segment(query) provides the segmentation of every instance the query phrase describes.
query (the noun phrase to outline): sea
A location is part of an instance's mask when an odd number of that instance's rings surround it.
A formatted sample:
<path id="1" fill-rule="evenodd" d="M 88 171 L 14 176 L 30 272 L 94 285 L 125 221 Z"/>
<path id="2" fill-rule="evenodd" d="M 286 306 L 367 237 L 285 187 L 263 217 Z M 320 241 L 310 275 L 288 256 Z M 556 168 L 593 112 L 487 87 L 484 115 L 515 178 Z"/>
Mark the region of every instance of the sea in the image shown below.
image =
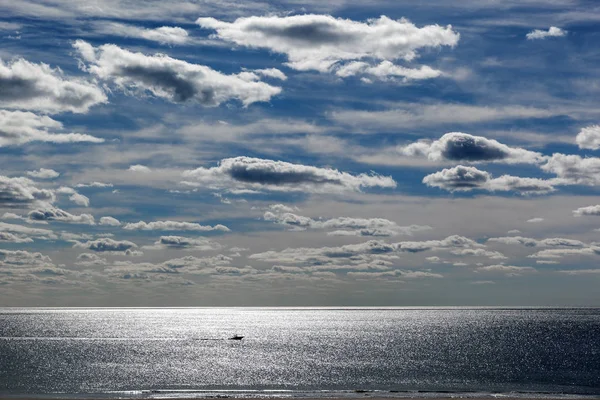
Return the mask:
<path id="1" fill-rule="evenodd" d="M 301 398 L 435 397 L 600 398 L 600 308 L 155 308 L 0 308 L 0 398 L 26 398 L 229 398 L 278 397 Z M 235 334 L 244 335 L 243 340 L 227 340 Z"/>

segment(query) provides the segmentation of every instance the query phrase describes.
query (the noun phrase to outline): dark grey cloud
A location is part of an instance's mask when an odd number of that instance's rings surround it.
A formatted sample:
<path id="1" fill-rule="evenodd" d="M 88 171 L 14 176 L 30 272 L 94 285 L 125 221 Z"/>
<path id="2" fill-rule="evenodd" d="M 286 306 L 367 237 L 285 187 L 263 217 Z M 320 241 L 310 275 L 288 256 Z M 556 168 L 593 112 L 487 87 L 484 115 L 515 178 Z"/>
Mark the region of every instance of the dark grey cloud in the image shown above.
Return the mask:
<path id="1" fill-rule="evenodd" d="M 44 207 L 35 209 L 29 212 L 28 215 L 29 220 L 39 222 L 44 222 L 53 221 L 69 223 L 93 225 L 95 224 L 94 217 L 89 214 L 74 215 L 68 212 L 50 205 L 45 205 Z"/>
<path id="2" fill-rule="evenodd" d="M 474 162 L 530 163 L 535 164 L 540 163 L 546 159 L 542 154 L 519 148 L 510 147 L 495 140 L 459 132 L 451 132 L 443 135 L 440 139 L 433 141 L 419 141 L 397 149 L 401 154 L 409 156 L 424 156 L 433 161 Z"/>
<path id="3" fill-rule="evenodd" d="M 138 247 L 135 243 L 126 240 L 120 241 L 114 240 L 110 238 L 102 238 L 94 240 L 85 242 L 79 242 L 74 245 L 75 247 L 88 249 L 97 252 L 124 252 L 135 249 Z"/>
<path id="4" fill-rule="evenodd" d="M 358 191 L 367 187 L 375 187 L 392 188 L 396 186 L 396 182 L 392 178 L 371 174 L 353 175 L 333 169 L 316 167 L 271 160 L 247 157 L 224 158 L 217 167 L 207 168 L 202 167 L 184 172 L 183 176 L 188 184 L 222 189 L 247 188 L 283 191 L 304 191 L 319 192 L 353 190 Z"/>
<path id="5" fill-rule="evenodd" d="M 11 178 L 4 176 L 0 176 L 0 206 L 15 208 L 27 207 L 39 201 L 46 201 L 51 202 L 55 200 L 54 193 L 50 190 L 37 188 L 34 182 L 26 178 Z"/>
<path id="6" fill-rule="evenodd" d="M 482 171 L 474 167 L 460 165 L 455 167 L 443 170 L 426 176 L 422 181 L 428 186 L 436 187 L 450 191 L 468 191 L 476 189 L 491 191 L 514 191 L 523 194 L 541 194 L 550 192 L 555 190 L 551 183 L 542 179 L 517 177 L 508 175 L 504 175 L 494 179 L 488 172 Z"/>

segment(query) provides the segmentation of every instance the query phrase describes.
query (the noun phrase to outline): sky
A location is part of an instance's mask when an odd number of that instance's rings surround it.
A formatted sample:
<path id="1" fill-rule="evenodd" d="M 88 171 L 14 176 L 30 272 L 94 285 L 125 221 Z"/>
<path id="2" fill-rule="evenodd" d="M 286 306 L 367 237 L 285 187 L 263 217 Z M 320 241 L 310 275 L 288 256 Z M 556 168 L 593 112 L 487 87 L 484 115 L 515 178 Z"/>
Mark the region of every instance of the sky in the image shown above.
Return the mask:
<path id="1" fill-rule="evenodd" d="M 429 1 L 199 0 L 164 1 L 98 0 L 0 0 L 0 306 L 517 306 L 600 306 L 600 69 L 600 4 L 586 0 Z"/>

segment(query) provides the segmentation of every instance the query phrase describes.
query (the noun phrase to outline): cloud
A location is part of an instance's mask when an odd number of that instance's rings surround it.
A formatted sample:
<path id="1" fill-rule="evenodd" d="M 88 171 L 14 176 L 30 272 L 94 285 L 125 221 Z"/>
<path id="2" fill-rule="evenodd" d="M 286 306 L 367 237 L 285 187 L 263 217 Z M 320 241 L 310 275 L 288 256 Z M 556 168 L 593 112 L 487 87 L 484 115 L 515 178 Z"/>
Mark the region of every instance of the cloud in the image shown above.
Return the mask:
<path id="1" fill-rule="evenodd" d="M 138 247 L 135 243 L 125 240 L 121 241 L 117 241 L 109 238 L 102 238 L 94 240 L 85 242 L 86 243 L 78 242 L 72 247 L 83 248 L 91 250 L 97 252 L 127 252 Z"/>
<path id="2" fill-rule="evenodd" d="M 408 68 L 396 65 L 386 60 L 375 66 L 365 62 L 359 61 L 354 61 L 344 65 L 335 71 L 336 75 L 342 77 L 347 77 L 357 75 L 366 75 L 383 80 L 389 80 L 397 77 L 401 77 L 405 83 L 411 80 L 419 80 L 435 78 L 443 75 L 443 73 L 428 66 L 422 66 L 419 68 Z"/>
<path id="3" fill-rule="evenodd" d="M 528 223 L 540 223 L 544 221 L 544 218 L 536 217 L 534 218 L 532 218 L 525 221 Z"/>
<path id="4" fill-rule="evenodd" d="M 593 125 L 588 127 L 582 128 L 580 132 L 576 135 L 576 142 L 580 149 L 587 149 L 596 150 L 600 149 L 600 125 Z"/>
<path id="5" fill-rule="evenodd" d="M 121 224 L 121 222 L 117 219 L 110 216 L 103 216 L 105 217 L 101 217 L 99 221 L 99 225 L 112 226 L 120 226 Z"/>
<path id="6" fill-rule="evenodd" d="M 287 77 L 283 72 L 276 68 L 268 68 L 264 69 L 260 69 L 252 70 L 252 72 L 261 75 L 265 77 L 282 80 L 283 81 L 287 80 Z"/>
<path id="7" fill-rule="evenodd" d="M 89 207 L 90 203 L 90 202 L 89 198 L 79 193 L 73 189 L 69 187 L 61 187 L 55 191 L 57 192 L 55 193 L 70 195 L 69 200 L 73 202 L 78 205 L 85 207 Z"/>
<path id="8" fill-rule="evenodd" d="M 567 185 L 575 185 L 575 184 L 592 186 L 600 184 L 600 158 L 594 157 L 589 157 L 583 158 L 577 155 L 567 155 L 559 153 L 555 153 L 549 157 L 547 163 L 542 165 L 541 169 L 547 172 L 556 174 L 558 178 L 554 180 L 556 184 Z"/>
<path id="9" fill-rule="evenodd" d="M 77 260 L 75 263 L 76 265 L 88 267 L 98 266 L 102 266 L 107 264 L 107 260 L 95 254 L 91 253 L 83 253 L 78 255 Z"/>
<path id="10" fill-rule="evenodd" d="M 588 245 L 578 240 L 562 238 L 549 238 L 540 240 L 536 239 L 518 236 L 511 236 L 509 237 L 495 237 L 487 239 L 490 242 L 495 242 L 512 245 L 516 244 L 521 245 L 527 247 L 555 247 L 559 246 L 572 247 L 584 247 Z"/>
<path id="11" fill-rule="evenodd" d="M 215 30 L 218 38 L 243 46 L 255 48 L 265 48 L 275 52 L 285 54 L 289 61 L 285 64 L 293 69 L 304 71 L 311 70 L 322 72 L 342 71 L 339 76 L 347 76 L 365 72 L 378 76 L 399 75 L 409 79 L 431 77 L 435 74 L 431 68 L 416 70 L 395 66 L 388 61 L 400 59 L 410 62 L 418 57 L 418 50 L 426 48 L 439 48 L 443 46 L 454 46 L 458 43 L 460 35 L 449 26 L 430 25 L 419 28 L 406 19 L 394 20 L 384 16 L 361 22 L 324 15 L 306 14 L 282 17 L 274 16 L 239 18 L 230 23 L 212 18 L 200 18 L 195 22 L 203 28 Z M 372 67 L 354 63 L 367 59 L 389 62 Z"/>
<path id="12" fill-rule="evenodd" d="M 188 33 L 185 29 L 178 27 L 174 27 L 164 26 L 152 29 L 144 28 L 132 25 L 113 22 L 99 21 L 93 24 L 94 32 L 106 35 L 139 38 L 157 42 L 163 44 L 185 44 L 188 40 Z"/>
<path id="13" fill-rule="evenodd" d="M 40 168 L 39 170 L 27 171 L 27 175 L 34 178 L 43 179 L 52 179 L 57 178 L 61 174 L 56 171 L 52 169 Z"/>
<path id="14" fill-rule="evenodd" d="M 202 225 L 195 223 L 176 221 L 158 221 L 148 222 L 140 221 L 136 223 L 128 223 L 122 228 L 126 230 L 165 230 L 188 231 L 213 231 L 217 230 L 226 232 L 231 231 L 226 226 L 219 224 L 214 226 L 206 225 Z"/>
<path id="15" fill-rule="evenodd" d="M 5 207 L 27 207 L 39 201 L 47 201 L 52 202 L 55 198 L 54 193 L 50 190 L 44 189 L 40 189 L 34 186 L 34 182 L 25 177 L 11 178 L 0 175 L 0 206 Z"/>
<path id="16" fill-rule="evenodd" d="M 37 237 L 41 239 L 56 239 L 57 237 L 52 230 L 36 228 L 2 222 L 0 222 L 0 232 L 7 232 L 11 233 L 16 234 L 22 237 L 25 236 L 30 236 Z M 6 214 L 2 217 L 6 219 Z"/>
<path id="17" fill-rule="evenodd" d="M 55 143 L 75 143 L 80 142 L 101 143 L 105 140 L 90 135 L 78 133 L 64 133 L 63 124 L 47 116 L 42 116 L 29 112 L 0 110 L 0 146 L 20 145 L 31 142 L 36 141 Z"/>
<path id="18" fill-rule="evenodd" d="M 322 220 L 323 219 L 316 220 L 309 217 L 302 216 L 289 212 L 283 211 L 285 206 L 279 204 L 270 206 L 271 211 L 264 212 L 263 218 L 267 221 L 270 221 L 297 229 L 322 229 L 326 230 L 337 229 L 352 229 L 330 232 L 331 235 L 338 236 L 393 236 L 401 234 L 410 235 L 415 232 L 433 229 L 429 226 L 412 225 L 408 226 L 398 226 L 395 222 L 381 218 L 365 218 L 341 217 Z"/>
<path id="19" fill-rule="evenodd" d="M 89 214 L 74 215 L 53 206 L 47 204 L 40 208 L 30 211 L 28 215 L 29 220 L 36 222 L 41 222 L 54 221 L 67 223 L 80 224 L 95 225 L 94 217 Z"/>
<path id="20" fill-rule="evenodd" d="M 142 165 L 137 164 L 135 165 L 131 165 L 128 169 L 128 171 L 136 172 L 147 173 L 151 172 L 151 170 L 149 167 Z"/>
<path id="21" fill-rule="evenodd" d="M 30 243 L 34 241 L 30 238 L 16 235 L 12 233 L 0 231 L 0 242 L 24 243 Z"/>
<path id="22" fill-rule="evenodd" d="M 496 251 L 491 251 L 479 248 L 475 249 L 468 248 L 466 249 L 462 249 L 452 250 L 451 253 L 455 255 L 465 256 L 484 257 L 492 259 L 506 259 L 507 257 L 501 253 Z"/>
<path id="23" fill-rule="evenodd" d="M 491 265 L 487 266 L 479 267 L 475 270 L 482 272 L 488 272 L 503 273 L 509 276 L 518 276 L 524 273 L 530 273 L 537 272 L 536 268 L 530 267 L 525 267 L 509 265 L 497 264 L 499 265 Z"/>
<path id="24" fill-rule="evenodd" d="M 575 210 L 573 210 L 574 216 L 578 217 L 585 216 L 600 216 L 600 205 L 592 205 L 594 206 L 581 207 Z"/>
<path id="25" fill-rule="evenodd" d="M 85 184 L 81 183 L 76 185 L 75 186 L 79 188 L 89 188 L 87 187 L 96 188 L 112 188 L 113 186 L 114 185 L 110 183 L 96 182 L 90 182 L 92 183 Z"/>
<path id="26" fill-rule="evenodd" d="M 395 249 L 400 252 L 418 253 L 424 251 L 445 249 L 462 248 L 479 248 L 484 246 L 466 237 L 458 235 L 452 235 L 440 240 L 414 241 L 405 241 L 394 244 Z"/>
<path id="27" fill-rule="evenodd" d="M 562 258 L 563 256 L 578 255 L 576 256 L 587 255 L 600 255 L 600 247 L 594 246 L 589 247 L 579 248 L 570 248 L 548 249 L 542 250 L 527 257 L 531 258 Z"/>
<path id="28" fill-rule="evenodd" d="M 578 269 L 574 270 L 560 270 L 556 272 L 568 275 L 574 275 L 572 276 L 579 275 L 600 275 L 600 269 Z"/>
<path id="29" fill-rule="evenodd" d="M 545 158 L 539 153 L 519 148 L 513 148 L 503 144 L 495 140 L 459 132 L 451 132 L 443 135 L 440 139 L 433 141 L 429 141 L 423 140 L 398 148 L 399 153 L 406 156 L 414 156 L 426 157 L 430 160 L 436 162 L 442 161 L 461 162 L 500 162 L 512 164 L 520 163 L 537 164 L 541 163 Z"/>
<path id="30" fill-rule="evenodd" d="M 162 249 L 166 248 L 195 250 L 204 251 L 210 251 L 222 249 L 222 245 L 204 238 L 190 238 L 179 236 L 161 236 L 154 244 L 154 246 L 148 246 L 144 248 Z"/>
<path id="31" fill-rule="evenodd" d="M 32 110 L 47 113 L 59 113 L 67 111 L 78 113 L 86 113 L 91 106 L 106 102 L 107 98 L 103 91 L 92 83 L 72 77 L 65 77 L 59 68 L 54 69 L 45 63 L 36 64 L 21 58 L 7 63 L 0 59 L 0 106 L 6 108 Z"/>
<path id="32" fill-rule="evenodd" d="M 507 175 L 500 176 L 499 178 L 493 178 L 488 172 L 482 171 L 474 167 L 460 165 L 455 167 L 447 169 L 428 175 L 423 178 L 423 183 L 431 187 L 436 187 L 453 192 L 454 191 L 470 191 L 476 189 L 490 191 L 514 191 L 524 195 L 529 194 L 544 194 L 555 190 L 549 182 L 541 179 L 533 178 L 525 178 Z"/>
<path id="33" fill-rule="evenodd" d="M 415 128 L 452 124 L 472 124 L 500 120 L 544 118 L 559 114 L 557 112 L 539 108 L 520 106 L 503 106 L 497 107 L 444 103 L 432 104 L 410 103 L 402 103 L 394 108 L 380 111 L 350 110 L 344 110 L 334 111 L 327 114 L 329 118 L 339 124 L 357 129 L 365 133 L 380 133 L 383 129 L 387 132 L 398 133 L 404 131 L 398 127 L 405 128 Z"/>
<path id="34" fill-rule="evenodd" d="M 159 54 L 149 56 L 141 53 L 134 53 L 123 49 L 115 45 L 107 44 L 95 48 L 85 41 L 77 40 L 74 44 L 75 48 L 89 65 L 85 67 L 87 71 L 101 79 L 111 82 L 117 87 L 130 94 L 141 94 L 148 93 L 175 103 L 195 102 L 204 106 L 217 106 L 222 103 L 234 99 L 238 99 L 246 106 L 255 102 L 268 101 L 274 96 L 281 92 L 281 88 L 258 81 L 247 81 L 236 75 L 226 75 L 214 70 L 207 66 L 190 63 Z"/>
<path id="35" fill-rule="evenodd" d="M 344 191 L 359 191 L 363 188 L 377 187 L 386 188 L 396 188 L 396 182 L 390 177 L 386 177 L 374 174 L 367 174 L 353 175 L 333 169 L 317 167 L 272 160 L 246 157 L 237 157 L 220 160 L 219 166 L 208 168 L 201 167 L 194 170 L 185 170 L 182 177 L 193 180 L 187 184 L 198 186 L 204 186 L 215 189 L 232 188 L 263 189 L 277 191 L 339 192 Z"/>
<path id="36" fill-rule="evenodd" d="M 550 37 L 561 37 L 566 35 L 567 31 L 557 27 L 552 26 L 546 31 L 537 29 L 530 32 L 525 36 L 528 40 L 543 39 Z"/>

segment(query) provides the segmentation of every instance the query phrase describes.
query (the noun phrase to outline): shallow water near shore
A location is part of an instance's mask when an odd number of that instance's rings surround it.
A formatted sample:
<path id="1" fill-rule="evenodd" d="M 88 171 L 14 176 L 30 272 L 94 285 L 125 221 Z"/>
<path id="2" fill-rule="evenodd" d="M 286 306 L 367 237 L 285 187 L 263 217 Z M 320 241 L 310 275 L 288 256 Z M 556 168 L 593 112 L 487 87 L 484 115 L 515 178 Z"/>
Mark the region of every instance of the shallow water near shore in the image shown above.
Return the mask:
<path id="1" fill-rule="evenodd" d="M 600 309 L 393 308 L 218 308 L 136 309 L 54 309 L 0 308 L 0 396 L 131 398 L 256 397 L 483 397 L 495 395 L 517 397 L 600 396 Z M 246 336 L 242 341 L 226 340 L 235 333 Z"/>

